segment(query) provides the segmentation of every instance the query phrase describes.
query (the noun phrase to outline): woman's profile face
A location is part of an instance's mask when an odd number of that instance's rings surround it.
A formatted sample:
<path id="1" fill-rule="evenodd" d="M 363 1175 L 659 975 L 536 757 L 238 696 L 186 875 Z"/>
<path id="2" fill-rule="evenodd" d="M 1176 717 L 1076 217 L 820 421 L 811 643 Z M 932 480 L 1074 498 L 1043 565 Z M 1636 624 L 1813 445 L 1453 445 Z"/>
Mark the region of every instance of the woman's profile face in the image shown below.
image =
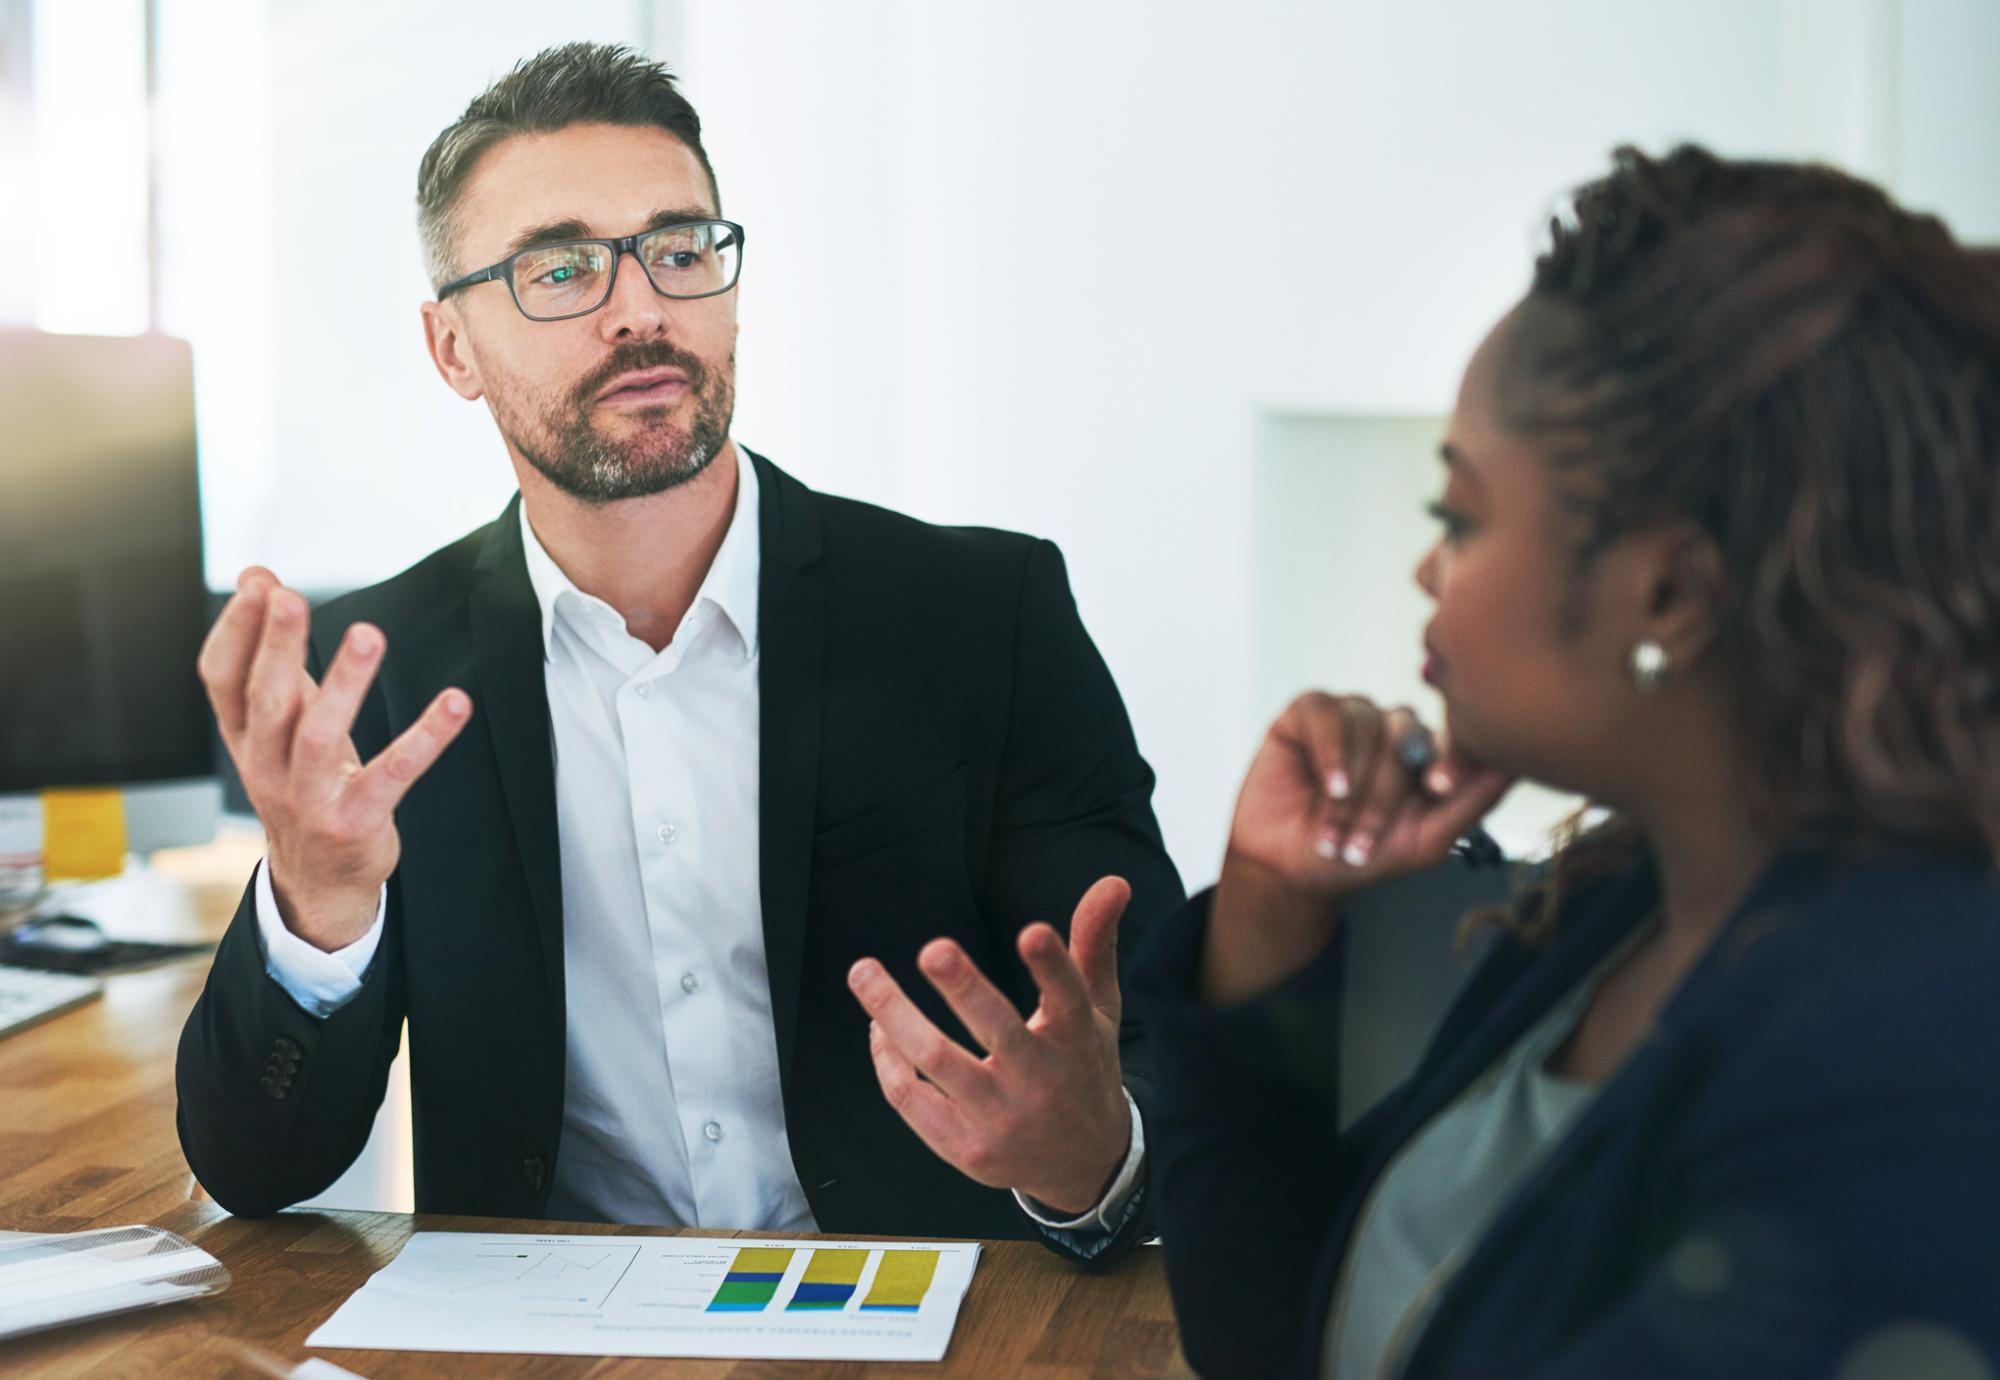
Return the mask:
<path id="1" fill-rule="evenodd" d="M 1468 364 L 1444 445 L 1444 488 L 1434 510 L 1444 530 L 1416 569 L 1416 580 L 1437 606 L 1423 633 L 1427 677 L 1443 697 L 1446 725 L 1455 745 L 1492 766 L 1567 789 L 1605 795 L 1607 766 L 1632 736 L 1645 706 L 1624 673 L 1630 646 L 1644 630 L 1633 604 L 1643 604 L 1629 553 L 1616 544 L 1575 575 L 1573 521 L 1563 510 L 1552 469 L 1535 441 L 1508 428 L 1509 346 L 1521 329 L 1523 308 L 1517 307 L 1494 328 Z"/>

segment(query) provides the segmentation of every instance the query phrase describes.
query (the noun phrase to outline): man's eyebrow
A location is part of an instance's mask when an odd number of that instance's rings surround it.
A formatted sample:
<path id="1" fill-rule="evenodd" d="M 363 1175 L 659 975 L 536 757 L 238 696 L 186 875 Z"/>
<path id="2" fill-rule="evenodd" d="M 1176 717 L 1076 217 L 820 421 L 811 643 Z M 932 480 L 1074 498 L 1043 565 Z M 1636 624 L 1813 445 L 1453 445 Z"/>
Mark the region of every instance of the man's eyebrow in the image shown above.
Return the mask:
<path id="1" fill-rule="evenodd" d="M 571 218 L 547 222 L 522 231 L 511 240 L 506 251 L 507 256 L 533 246 L 572 240 L 615 237 L 593 235 L 591 228 L 579 220 Z M 701 207 L 661 208 L 652 213 L 636 233 L 644 233 L 670 225 L 716 219 L 713 213 Z"/>

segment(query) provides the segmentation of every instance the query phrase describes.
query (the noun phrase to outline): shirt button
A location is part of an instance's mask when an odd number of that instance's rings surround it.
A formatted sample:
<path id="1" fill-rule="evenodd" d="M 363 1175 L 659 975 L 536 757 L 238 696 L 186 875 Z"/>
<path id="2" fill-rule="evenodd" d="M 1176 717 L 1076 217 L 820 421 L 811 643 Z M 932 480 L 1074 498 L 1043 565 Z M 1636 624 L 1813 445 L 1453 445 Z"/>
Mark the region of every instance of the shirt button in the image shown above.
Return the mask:
<path id="1" fill-rule="evenodd" d="M 650 689 L 650 683 L 644 683 L 642 682 L 635 687 L 635 693 L 642 698 L 648 696 Z"/>
<path id="2" fill-rule="evenodd" d="M 678 838 L 678 830 L 676 825 L 670 822 L 658 824 L 656 831 L 656 837 L 663 843 L 671 844 Z"/>
<path id="3" fill-rule="evenodd" d="M 683 973 L 680 979 L 680 985 L 683 991 L 690 994 L 694 993 L 700 985 L 698 977 L 693 972 Z"/>
<path id="4" fill-rule="evenodd" d="M 719 1142 L 722 1137 L 722 1129 L 718 1122 L 708 1120 L 703 1127 L 703 1135 L 711 1142 Z"/>

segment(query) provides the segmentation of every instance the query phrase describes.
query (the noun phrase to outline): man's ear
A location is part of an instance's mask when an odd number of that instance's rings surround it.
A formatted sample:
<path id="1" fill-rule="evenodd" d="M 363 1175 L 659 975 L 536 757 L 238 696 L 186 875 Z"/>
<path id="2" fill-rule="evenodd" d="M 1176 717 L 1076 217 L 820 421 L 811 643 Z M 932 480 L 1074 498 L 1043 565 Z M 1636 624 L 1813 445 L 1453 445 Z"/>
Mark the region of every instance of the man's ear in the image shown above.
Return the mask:
<path id="1" fill-rule="evenodd" d="M 1728 590 L 1727 561 L 1712 537 L 1690 524 L 1675 524 L 1659 531 L 1650 541 L 1643 621 L 1648 635 L 1664 646 L 1676 668 L 1691 668 L 1708 653 L 1721 631 Z"/>
<path id="2" fill-rule="evenodd" d="M 483 396 L 484 387 L 463 319 L 455 307 L 449 303 L 425 302 L 421 307 L 427 347 L 435 367 L 449 387 L 467 401 L 476 400 Z"/>

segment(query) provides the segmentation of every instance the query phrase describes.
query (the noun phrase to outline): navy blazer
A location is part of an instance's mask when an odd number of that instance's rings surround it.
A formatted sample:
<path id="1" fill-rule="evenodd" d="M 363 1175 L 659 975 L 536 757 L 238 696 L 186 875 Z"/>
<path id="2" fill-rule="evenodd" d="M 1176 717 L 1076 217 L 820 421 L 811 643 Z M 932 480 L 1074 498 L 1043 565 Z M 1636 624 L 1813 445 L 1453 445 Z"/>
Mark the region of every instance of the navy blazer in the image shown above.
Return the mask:
<path id="1" fill-rule="evenodd" d="M 1825 856 L 1794 848 L 1769 866 L 1623 1067 L 1517 1190 L 1444 1288 L 1427 1323 L 1388 1360 L 1388 1374 L 1425 1377 L 1868 1376 L 1988 1375 L 2000 1367 L 2000 882 L 1990 870 L 1919 859 L 1835 867 Z M 1199 896 L 1154 930 L 1129 982 L 1150 1024 L 1158 1085 L 1147 1137 L 1167 1265 L 1188 1361 L 1207 1375 L 1318 1375 L 1334 1286 L 1365 1200 L 1394 1156 L 1654 908 L 1658 883 L 1650 868 L 1578 893 L 1554 942 L 1539 951 L 1504 937 L 1474 973 L 1410 1077 L 1343 1135 L 1337 1122 L 1340 945 L 1273 992 L 1229 1009 L 1199 1005 L 1195 984 L 1212 892 Z"/>

